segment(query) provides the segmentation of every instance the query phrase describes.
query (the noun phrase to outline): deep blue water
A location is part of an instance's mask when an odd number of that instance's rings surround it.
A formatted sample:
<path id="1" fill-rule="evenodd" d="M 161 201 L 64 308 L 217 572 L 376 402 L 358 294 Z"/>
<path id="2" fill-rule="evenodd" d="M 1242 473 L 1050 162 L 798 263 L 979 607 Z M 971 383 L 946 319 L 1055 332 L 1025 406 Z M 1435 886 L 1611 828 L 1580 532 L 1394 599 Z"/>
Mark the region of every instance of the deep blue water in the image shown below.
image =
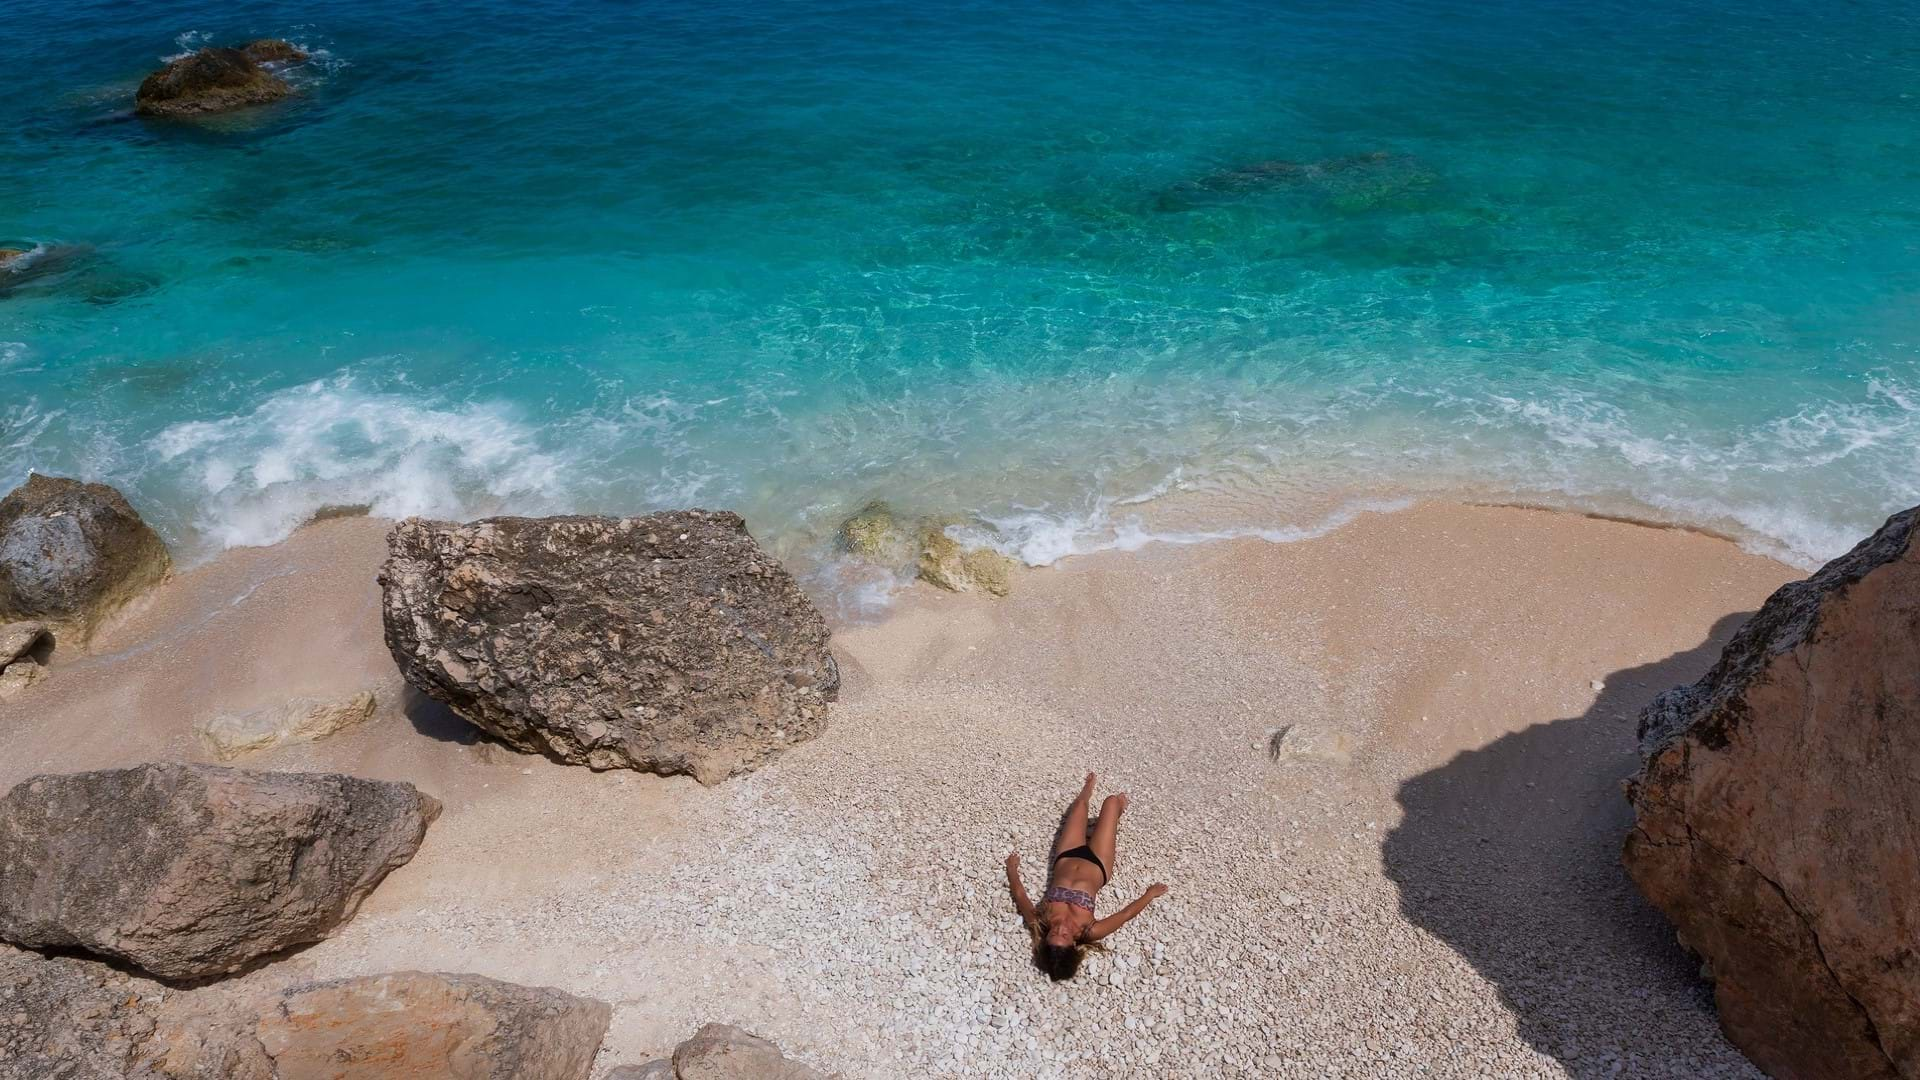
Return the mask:
<path id="1" fill-rule="evenodd" d="M 875 496 L 911 510 L 978 514 L 1035 561 L 1159 528 L 1182 532 L 1309 525 L 1346 500 L 1438 492 L 1561 503 L 1703 524 L 1804 562 L 1835 554 L 1920 490 L 1920 10 L 1905 2 L 1356 2 L 800 4 L 535 2 L 122 4 L 7 0 L 0 42 L 0 246 L 46 246 L 35 272 L 0 276 L 0 484 L 37 469 L 115 482 L 190 554 L 276 539 L 321 504 L 370 503 L 381 514 L 733 506 L 790 556 L 820 551 L 838 518 Z M 316 49 L 296 100 L 214 125 L 153 124 L 124 115 L 139 77 L 181 46 L 272 35 Z"/>

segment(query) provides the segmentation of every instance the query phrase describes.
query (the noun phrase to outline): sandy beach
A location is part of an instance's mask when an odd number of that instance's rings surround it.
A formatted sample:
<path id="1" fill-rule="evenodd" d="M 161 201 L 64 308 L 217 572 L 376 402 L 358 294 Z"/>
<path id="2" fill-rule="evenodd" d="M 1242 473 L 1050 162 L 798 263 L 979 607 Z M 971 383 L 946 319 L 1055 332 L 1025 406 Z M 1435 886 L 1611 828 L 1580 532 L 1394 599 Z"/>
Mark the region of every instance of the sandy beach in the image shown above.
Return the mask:
<path id="1" fill-rule="evenodd" d="M 1007 600 L 910 589 L 883 620 L 834 628 L 845 684 L 824 736 L 724 785 L 564 766 L 498 746 L 404 687 L 381 639 L 377 573 L 387 523 L 363 517 L 323 521 L 270 548 L 237 549 L 176 577 L 95 640 L 90 656 L 57 650 L 50 677 L 0 707 L 0 781 L 156 760 L 212 761 L 191 730 L 196 718 L 310 696 L 378 695 L 374 718 L 341 736 L 240 759 L 248 768 L 329 770 L 411 781 L 446 805 L 415 860 L 392 875 L 337 936 L 213 990 L 409 968 L 476 972 L 610 1001 L 615 1016 L 595 1073 L 656 1057 L 709 1019 L 740 1023 L 811 1063 L 849 1076 L 1758 1077 L 1718 1033 L 1706 987 L 1617 863 L 1629 812 L 1618 784 L 1635 767 L 1634 714 L 1654 693 L 1702 673 L 1741 618 L 1798 571 L 1707 535 L 1536 510 L 1428 503 L 1287 545 L 1248 540 L 1085 556 L 1019 574 Z M 1002 858 L 1017 849 L 1037 880 L 1057 816 L 1087 770 L 1132 798 L 1103 915 L 1158 880 L 1172 893 L 1091 956 L 1076 982 L 1055 986 L 1033 967 L 1004 886 Z"/>

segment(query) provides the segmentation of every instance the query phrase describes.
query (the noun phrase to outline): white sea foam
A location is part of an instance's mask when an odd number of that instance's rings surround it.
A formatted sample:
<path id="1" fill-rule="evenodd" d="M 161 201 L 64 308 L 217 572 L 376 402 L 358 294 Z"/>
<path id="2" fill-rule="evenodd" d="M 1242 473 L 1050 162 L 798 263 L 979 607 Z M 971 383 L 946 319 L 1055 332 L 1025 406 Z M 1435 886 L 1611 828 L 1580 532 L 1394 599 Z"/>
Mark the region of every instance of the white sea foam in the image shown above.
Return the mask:
<path id="1" fill-rule="evenodd" d="M 490 507 L 539 504 L 558 487 L 558 460 L 538 448 L 534 433 L 509 407 L 495 403 L 430 405 L 413 398 L 360 390 L 348 375 L 275 393 L 250 413 L 218 420 L 177 423 L 158 433 L 148 447 L 157 458 L 198 487 L 198 530 L 222 547 L 268 544 L 281 539 L 323 506 L 366 504 L 379 516 L 461 516 Z"/>

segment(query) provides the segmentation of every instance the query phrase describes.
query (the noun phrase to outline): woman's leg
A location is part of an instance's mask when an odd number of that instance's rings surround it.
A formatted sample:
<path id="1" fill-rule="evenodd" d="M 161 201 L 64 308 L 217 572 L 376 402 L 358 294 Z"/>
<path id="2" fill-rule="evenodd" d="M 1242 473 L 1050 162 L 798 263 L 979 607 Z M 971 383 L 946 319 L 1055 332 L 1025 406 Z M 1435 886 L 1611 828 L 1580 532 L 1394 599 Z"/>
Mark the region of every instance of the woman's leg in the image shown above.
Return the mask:
<path id="1" fill-rule="evenodd" d="M 1065 812 L 1053 852 L 1057 854 L 1088 843 L 1087 830 L 1090 803 L 1095 781 L 1095 774 L 1090 772 L 1086 777 L 1083 787 Z"/>
<path id="2" fill-rule="evenodd" d="M 1117 831 L 1121 816 L 1128 804 L 1128 797 L 1124 792 L 1108 796 L 1103 802 L 1099 818 L 1095 824 L 1092 837 L 1088 842 L 1095 853 L 1104 863 L 1109 879 L 1116 869 L 1116 847 Z"/>

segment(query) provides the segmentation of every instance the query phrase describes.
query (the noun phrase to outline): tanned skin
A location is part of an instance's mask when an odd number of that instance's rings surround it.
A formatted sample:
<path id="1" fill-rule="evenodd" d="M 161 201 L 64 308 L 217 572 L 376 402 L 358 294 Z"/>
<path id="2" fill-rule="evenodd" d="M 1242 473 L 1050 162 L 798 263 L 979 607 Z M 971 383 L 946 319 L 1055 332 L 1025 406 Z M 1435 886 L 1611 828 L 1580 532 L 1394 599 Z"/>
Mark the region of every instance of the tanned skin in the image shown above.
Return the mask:
<path id="1" fill-rule="evenodd" d="M 1063 902 L 1043 902 L 1037 907 L 1029 897 L 1021 879 L 1019 854 L 1015 852 L 1006 857 L 1006 872 L 1014 903 L 1030 933 L 1055 946 L 1087 945 L 1111 935 L 1169 890 L 1165 884 L 1153 883 L 1141 895 L 1115 913 L 1097 920 L 1087 909 Z M 1111 872 L 1116 868 L 1115 846 L 1120 818 L 1129 803 L 1125 792 L 1106 797 L 1089 837 L 1087 821 L 1096 778 L 1090 771 L 1080 791 L 1067 810 L 1054 855 L 1087 844 Z M 1054 860 L 1048 884 L 1094 895 L 1106 884 L 1099 867 L 1080 858 Z"/>

